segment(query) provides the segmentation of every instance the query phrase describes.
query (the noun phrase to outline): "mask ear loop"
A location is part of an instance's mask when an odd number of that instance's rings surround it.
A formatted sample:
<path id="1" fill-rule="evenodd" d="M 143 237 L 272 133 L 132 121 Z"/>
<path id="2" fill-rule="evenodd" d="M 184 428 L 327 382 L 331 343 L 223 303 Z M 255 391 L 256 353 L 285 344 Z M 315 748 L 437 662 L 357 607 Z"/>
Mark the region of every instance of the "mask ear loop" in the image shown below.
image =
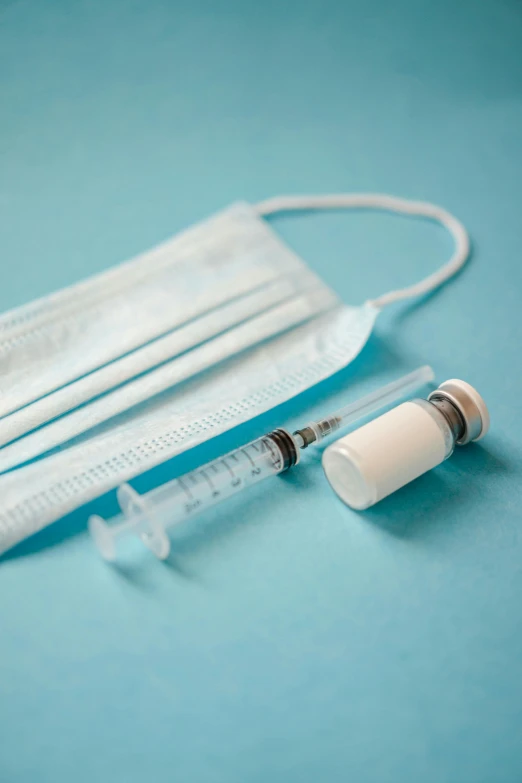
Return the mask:
<path id="1" fill-rule="evenodd" d="M 444 226 L 453 237 L 455 245 L 454 253 L 449 260 L 435 272 L 412 286 L 388 292 L 375 299 L 368 300 L 367 304 L 379 309 L 398 301 L 426 294 L 440 286 L 455 275 L 469 259 L 470 247 L 469 235 L 461 222 L 445 209 L 431 203 L 409 200 L 384 194 L 361 193 L 337 194 L 294 196 L 281 196 L 268 199 L 257 204 L 256 209 L 259 215 L 265 216 L 282 211 L 351 208 L 362 208 L 375 209 L 430 219 Z"/>

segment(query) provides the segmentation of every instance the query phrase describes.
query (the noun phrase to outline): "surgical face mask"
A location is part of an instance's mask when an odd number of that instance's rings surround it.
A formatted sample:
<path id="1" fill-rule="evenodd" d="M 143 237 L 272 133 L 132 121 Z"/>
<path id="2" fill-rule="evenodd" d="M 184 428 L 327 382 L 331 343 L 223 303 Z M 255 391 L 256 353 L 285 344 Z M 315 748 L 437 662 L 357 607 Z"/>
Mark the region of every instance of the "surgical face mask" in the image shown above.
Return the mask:
<path id="1" fill-rule="evenodd" d="M 134 260 L 81 283 L 5 314 L 0 320 L 0 471 L 9 471 L 0 476 L 0 552 L 78 506 L 163 461 L 277 405 L 346 366 L 363 348 L 380 309 L 391 302 L 425 293 L 446 280 L 464 263 L 470 250 L 466 232 L 456 219 L 436 206 L 384 196 L 357 194 L 349 196 L 276 198 L 253 207 L 239 203 Z M 262 216 L 286 209 L 357 207 L 376 207 L 440 220 L 453 234 L 457 247 L 450 262 L 430 278 L 410 288 L 392 292 L 358 307 L 343 305 L 334 293 L 274 234 Z"/>

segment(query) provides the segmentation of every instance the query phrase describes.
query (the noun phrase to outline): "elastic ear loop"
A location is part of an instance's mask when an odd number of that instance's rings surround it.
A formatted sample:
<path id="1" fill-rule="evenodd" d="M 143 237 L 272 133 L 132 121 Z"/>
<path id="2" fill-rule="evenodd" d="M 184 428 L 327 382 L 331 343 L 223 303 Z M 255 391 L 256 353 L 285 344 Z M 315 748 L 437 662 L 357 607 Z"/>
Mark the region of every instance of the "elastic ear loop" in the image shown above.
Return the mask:
<path id="1" fill-rule="evenodd" d="M 368 304 L 380 309 L 394 302 L 425 294 L 440 286 L 457 273 L 469 258 L 470 242 L 468 234 L 461 222 L 446 210 L 429 202 L 413 201 L 384 194 L 360 193 L 352 194 L 336 194 L 293 196 L 281 196 L 268 199 L 257 204 L 256 209 L 261 216 L 266 216 L 280 211 L 349 208 L 369 208 L 427 218 L 439 223 L 447 229 L 454 239 L 455 249 L 449 261 L 432 274 L 412 286 L 388 292 L 373 300 L 368 300 Z"/>

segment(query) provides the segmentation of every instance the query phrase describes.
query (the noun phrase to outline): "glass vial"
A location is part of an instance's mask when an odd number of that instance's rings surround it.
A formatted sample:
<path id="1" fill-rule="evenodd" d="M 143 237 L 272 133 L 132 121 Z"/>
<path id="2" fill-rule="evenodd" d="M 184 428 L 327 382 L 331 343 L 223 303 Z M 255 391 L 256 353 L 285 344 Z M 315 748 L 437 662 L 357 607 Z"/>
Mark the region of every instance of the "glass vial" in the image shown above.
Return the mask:
<path id="1" fill-rule="evenodd" d="M 326 449 L 323 455 L 323 469 L 332 488 L 347 505 L 358 510 L 366 509 L 447 459 L 452 453 L 455 446 L 483 437 L 489 427 L 489 416 L 484 402 L 473 387 L 462 381 L 452 380 L 443 384 L 431 394 L 429 400 L 415 399 L 402 404 L 340 439 Z"/>

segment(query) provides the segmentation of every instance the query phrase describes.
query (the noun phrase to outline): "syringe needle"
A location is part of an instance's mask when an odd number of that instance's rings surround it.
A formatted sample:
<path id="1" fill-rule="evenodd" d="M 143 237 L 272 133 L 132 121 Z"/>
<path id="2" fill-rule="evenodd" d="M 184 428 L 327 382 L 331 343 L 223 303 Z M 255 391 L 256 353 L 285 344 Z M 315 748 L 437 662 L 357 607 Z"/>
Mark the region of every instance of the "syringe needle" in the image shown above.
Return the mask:
<path id="1" fill-rule="evenodd" d="M 400 400 L 424 385 L 434 380 L 434 372 L 430 366 L 426 365 L 368 394 L 354 402 L 317 421 L 308 423 L 305 427 L 293 433 L 297 443 L 301 449 L 307 448 L 310 444 L 319 442 L 342 426 L 344 427 L 378 411 L 383 408 Z"/>

